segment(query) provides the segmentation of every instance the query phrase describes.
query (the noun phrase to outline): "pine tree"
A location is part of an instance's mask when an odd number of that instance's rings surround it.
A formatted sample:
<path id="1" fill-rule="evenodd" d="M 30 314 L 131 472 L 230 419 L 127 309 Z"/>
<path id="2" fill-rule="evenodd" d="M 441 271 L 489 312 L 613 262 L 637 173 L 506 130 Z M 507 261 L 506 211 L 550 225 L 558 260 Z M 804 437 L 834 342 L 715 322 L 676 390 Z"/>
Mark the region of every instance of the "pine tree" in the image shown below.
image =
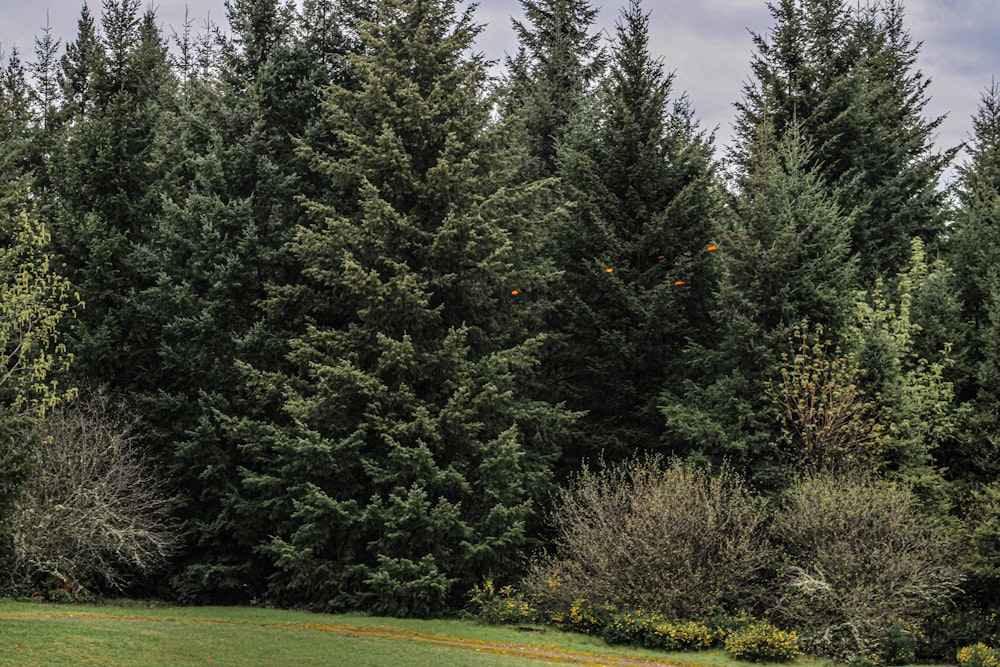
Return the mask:
<path id="1" fill-rule="evenodd" d="M 293 4 L 271 0 L 239 0 L 227 4 L 233 37 L 213 44 L 203 37 L 188 43 L 185 80 L 176 110 L 164 115 L 159 162 L 168 167 L 163 180 L 163 206 L 147 259 L 151 283 L 136 296 L 137 307 L 158 341 L 156 365 L 147 388 L 133 398 L 145 416 L 148 443 L 175 488 L 174 510 L 188 537 L 171 583 L 178 597 L 189 602 L 246 602 L 262 587 L 251 548 L 257 538 L 242 526 L 239 468 L 244 464 L 236 442 L 220 423 L 220 417 L 267 416 L 273 405 L 256 403 L 244 386 L 235 360 L 269 369 L 282 366 L 284 348 L 275 341 L 287 339 L 292 323 L 282 315 L 268 316 L 260 307 L 268 284 L 286 282 L 295 262 L 284 248 L 306 215 L 298 199 L 314 193 L 318 180 L 295 153 L 296 142 L 312 133 L 320 115 L 320 92 L 341 74 L 336 62 L 347 49 L 342 10 L 329 1 L 311 0 L 298 12 Z"/>
<path id="2" fill-rule="evenodd" d="M 962 308 L 961 318 L 971 329 L 967 356 L 963 361 L 965 381 L 958 385 L 959 398 L 970 406 L 973 414 L 967 434 L 950 465 L 950 474 L 971 483 L 993 480 L 998 472 L 996 464 L 1000 443 L 1000 423 L 996 418 L 1000 397 L 1000 358 L 996 342 L 1000 325 L 997 315 L 1000 298 L 1000 276 L 997 269 L 1000 264 L 1000 219 L 1000 88 L 995 83 L 983 92 L 977 114 L 973 119 L 973 131 L 969 147 L 969 160 L 960 167 L 956 191 L 958 205 L 954 229 L 949 247 L 949 259 L 956 276 L 955 283 Z"/>
<path id="3" fill-rule="evenodd" d="M 526 155 L 533 161 L 527 173 L 535 178 L 555 175 L 557 148 L 571 119 L 585 106 L 585 95 L 592 90 L 604 67 L 605 55 L 600 46 L 600 35 L 589 34 L 598 12 L 588 0 L 521 0 L 521 5 L 528 22 L 512 21 L 519 44 L 518 52 L 505 60 L 507 70 L 501 106 L 504 116 L 521 129 L 520 140 Z"/>
<path id="4" fill-rule="evenodd" d="M 807 320 L 835 336 L 847 326 L 853 309 L 856 262 L 850 255 L 849 234 L 851 219 L 836 205 L 813 163 L 809 144 L 795 131 L 778 140 L 763 127 L 751 169 L 736 182 L 737 189 L 719 226 L 719 279 L 712 318 L 718 332 L 712 340 L 692 343 L 684 354 L 691 369 L 689 378 L 664 390 L 662 409 L 667 421 L 665 440 L 675 453 L 714 460 L 729 459 L 736 465 L 745 466 L 758 483 L 771 488 L 782 483 L 777 461 L 772 454 L 778 420 L 775 405 L 767 399 L 766 382 L 780 375 L 781 353 L 789 350 L 795 329 Z"/>
<path id="5" fill-rule="evenodd" d="M 933 134 L 944 118 L 924 119 L 929 81 L 915 66 L 920 51 L 904 28 L 902 4 L 898 1 L 852 6 L 842 0 L 782 0 L 769 5 L 776 24 L 768 33 L 753 36 L 757 51 L 752 61 L 754 80 L 744 88 L 744 100 L 740 103 L 734 159 L 745 169 L 752 162 L 758 128 L 767 121 L 779 138 L 796 126 L 814 147 L 812 166 L 818 165 L 844 211 L 855 211 L 851 246 L 861 262 L 862 279 L 893 276 L 903 267 L 911 237 L 918 236 L 926 243 L 936 242 L 944 231 L 943 216 L 944 194 L 937 188 L 940 176 L 955 151 L 933 152 Z"/>
<path id="6" fill-rule="evenodd" d="M 572 204 L 564 223 L 552 231 L 555 261 L 564 274 L 564 285 L 553 325 L 563 341 L 551 361 L 558 366 L 563 395 L 571 408 L 587 412 L 570 458 L 604 456 L 609 460 L 658 447 L 662 420 L 656 407 L 661 388 L 678 372 L 677 356 L 688 338 L 696 338 L 707 319 L 707 299 L 712 289 L 711 256 L 705 249 L 714 243 L 710 227 L 718 202 L 713 190 L 712 138 L 699 131 L 686 97 L 671 100 L 673 76 L 665 74 L 663 62 L 652 58 L 649 46 L 649 19 L 635 0 L 621 14 L 606 76 L 600 87 L 597 101 L 568 128 L 556 158 L 566 197 Z M 679 290 L 676 280 L 687 284 Z"/>
<path id="7" fill-rule="evenodd" d="M 290 341 L 288 374 L 246 369 L 261 401 L 280 407 L 271 420 L 245 419 L 235 425 L 250 463 L 244 479 L 251 520 L 268 538 L 256 548 L 270 560 L 268 600 L 325 609 L 358 608 L 389 614 L 432 614 L 458 602 L 471 585 L 488 574 L 503 576 L 517 569 L 560 436 L 561 411 L 522 395 L 520 380 L 532 370 L 537 341 L 521 314 L 546 287 L 547 271 L 526 261 L 525 249 L 545 184 L 513 189 L 498 187 L 491 172 L 500 153 L 488 129 L 490 108 L 483 95 L 486 76 L 481 57 L 467 55 L 478 30 L 469 11 L 457 15 L 452 2 L 381 0 L 373 5 L 377 22 L 360 21 L 361 55 L 347 56 L 352 85 L 331 87 L 325 103 L 328 146 L 308 150 L 317 171 L 329 182 L 329 197 L 309 203 L 313 221 L 299 229 L 290 248 L 303 267 L 298 281 L 275 288 L 267 306 L 281 313 L 290 301 L 306 305 L 306 327 Z"/>

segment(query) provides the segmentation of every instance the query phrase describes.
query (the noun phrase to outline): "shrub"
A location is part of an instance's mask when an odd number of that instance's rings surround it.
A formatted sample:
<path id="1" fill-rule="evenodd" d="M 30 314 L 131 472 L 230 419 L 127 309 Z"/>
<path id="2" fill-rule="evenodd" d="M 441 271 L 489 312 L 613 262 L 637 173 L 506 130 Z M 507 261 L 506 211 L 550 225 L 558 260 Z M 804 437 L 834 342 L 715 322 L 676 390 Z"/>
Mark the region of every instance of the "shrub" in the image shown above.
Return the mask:
<path id="1" fill-rule="evenodd" d="M 979 643 L 973 646 L 967 646 L 961 649 L 957 654 L 956 659 L 961 667 L 997 667 L 1000 661 L 994 649 L 982 643 Z"/>
<path id="2" fill-rule="evenodd" d="M 920 513 L 915 496 L 908 487 L 869 477 L 837 478 L 821 475 L 806 480 L 791 488 L 774 523 L 775 536 L 783 543 L 788 556 L 784 571 L 787 587 L 775 610 L 786 624 L 802 628 L 809 651 L 844 659 L 857 655 L 877 655 L 888 628 L 901 621 L 915 627 L 926 612 L 945 603 L 956 591 L 961 578 L 955 562 L 955 547 L 945 530 Z"/>
<path id="3" fill-rule="evenodd" d="M 642 611 L 624 611 L 614 614 L 608 621 L 601 633 L 602 638 L 610 644 L 616 644 L 642 646 L 646 623 L 650 619 L 642 617 Z"/>
<path id="4" fill-rule="evenodd" d="M 880 665 L 903 665 L 912 664 L 917 660 L 917 656 L 920 646 L 926 639 L 923 632 L 917 626 L 898 621 L 884 628 L 878 639 L 877 647 L 876 660 Z"/>
<path id="5" fill-rule="evenodd" d="M 15 509 L 11 526 L 14 574 L 32 585 L 43 596 L 76 599 L 98 589 L 122 590 L 136 577 L 150 574 L 165 566 L 176 541 L 168 523 L 165 499 L 131 438 L 131 423 L 120 411 L 112 410 L 103 394 L 71 404 L 48 415 L 37 442 L 35 468 Z"/>
<path id="6" fill-rule="evenodd" d="M 1000 605 L 1000 482 L 995 481 L 983 485 L 971 492 L 967 498 L 965 522 L 968 533 L 968 552 L 966 558 L 966 567 L 969 577 L 969 584 L 965 587 L 968 598 L 976 599 L 982 604 L 991 605 Z"/>
<path id="7" fill-rule="evenodd" d="M 679 651 L 708 649 L 715 642 L 716 636 L 712 629 L 701 622 L 669 620 L 661 614 L 646 612 L 641 609 L 616 613 L 609 618 L 601 633 L 602 638 L 609 643 L 641 646 L 649 649 Z"/>
<path id="8" fill-rule="evenodd" d="M 670 622 L 653 622 L 647 633 L 647 639 L 644 644 L 647 648 L 674 651 L 694 651 L 707 649 L 715 643 L 718 637 L 717 633 L 704 623 L 692 621 L 674 621 Z"/>
<path id="9" fill-rule="evenodd" d="M 482 623 L 496 625 L 534 623 L 538 618 L 538 612 L 529 603 L 524 596 L 509 585 L 497 589 L 493 581 L 488 579 L 482 586 L 474 586 L 470 595 L 470 610 L 475 619 Z"/>
<path id="10" fill-rule="evenodd" d="M 776 559 L 766 531 L 767 512 L 763 501 L 750 493 L 737 474 L 728 468 L 711 470 L 675 461 L 667 465 L 655 456 L 594 471 L 584 468 L 561 493 L 551 519 L 555 532 L 555 553 L 534 558 L 524 582 L 525 590 L 541 610 L 565 610 L 577 599 L 624 608 L 653 610 L 669 618 L 707 618 L 754 599 L 758 586 L 771 572 Z"/>
<path id="11" fill-rule="evenodd" d="M 583 599 L 577 599 L 572 602 L 567 612 L 554 615 L 552 619 L 555 624 L 562 629 L 588 634 L 600 634 L 615 613 L 615 608 L 607 604 L 595 605 Z"/>
<path id="12" fill-rule="evenodd" d="M 780 630 L 766 621 L 758 621 L 728 634 L 724 642 L 724 646 L 734 659 L 757 662 L 783 662 L 793 660 L 802 654 L 798 636 L 795 632 Z"/>
<path id="13" fill-rule="evenodd" d="M 995 610 L 988 610 L 964 608 L 957 608 L 925 620 L 923 626 L 925 637 L 922 643 L 919 658 L 930 660 L 954 656 L 961 648 L 971 644 L 980 643 L 992 646 L 1000 643 L 1000 613 Z"/>

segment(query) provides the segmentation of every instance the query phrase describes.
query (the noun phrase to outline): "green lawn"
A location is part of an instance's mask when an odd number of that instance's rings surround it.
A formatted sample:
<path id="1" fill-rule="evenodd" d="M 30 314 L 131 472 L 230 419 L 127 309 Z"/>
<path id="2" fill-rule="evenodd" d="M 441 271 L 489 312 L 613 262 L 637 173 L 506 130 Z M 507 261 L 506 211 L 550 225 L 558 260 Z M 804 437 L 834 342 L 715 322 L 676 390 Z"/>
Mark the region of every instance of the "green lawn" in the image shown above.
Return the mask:
<path id="1" fill-rule="evenodd" d="M 492 652 L 493 647 L 482 646 L 479 650 L 437 645 L 430 637 L 560 648 L 580 654 L 623 657 L 645 657 L 713 667 L 737 665 L 721 652 L 669 654 L 609 646 L 599 639 L 545 628 L 544 632 L 527 632 L 451 620 L 427 621 L 316 614 L 252 608 L 49 605 L 0 601 L 0 665 L 91 665 L 141 667 L 200 665 L 267 666 L 424 667 L 441 665 L 522 667 L 546 662 Z M 344 627 L 411 633 L 397 637 L 347 636 Z"/>

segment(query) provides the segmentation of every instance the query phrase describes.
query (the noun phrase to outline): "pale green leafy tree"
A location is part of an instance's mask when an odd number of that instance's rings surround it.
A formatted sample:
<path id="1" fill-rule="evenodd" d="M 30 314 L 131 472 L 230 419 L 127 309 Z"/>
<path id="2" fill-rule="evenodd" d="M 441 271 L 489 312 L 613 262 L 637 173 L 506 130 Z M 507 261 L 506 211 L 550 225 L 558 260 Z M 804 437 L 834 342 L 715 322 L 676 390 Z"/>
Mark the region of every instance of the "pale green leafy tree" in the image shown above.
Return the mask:
<path id="1" fill-rule="evenodd" d="M 63 319 L 73 317 L 82 303 L 68 281 L 53 270 L 47 248 L 49 237 L 44 225 L 31 213 L 28 189 L 16 185 L 0 207 L 0 350 L 2 357 L 0 368 L 0 509 L 0 520 L 5 519 L 30 469 L 31 449 L 28 441 L 32 425 L 62 401 L 72 398 L 76 390 L 59 383 L 58 374 L 67 369 L 73 358 L 60 337 Z"/>

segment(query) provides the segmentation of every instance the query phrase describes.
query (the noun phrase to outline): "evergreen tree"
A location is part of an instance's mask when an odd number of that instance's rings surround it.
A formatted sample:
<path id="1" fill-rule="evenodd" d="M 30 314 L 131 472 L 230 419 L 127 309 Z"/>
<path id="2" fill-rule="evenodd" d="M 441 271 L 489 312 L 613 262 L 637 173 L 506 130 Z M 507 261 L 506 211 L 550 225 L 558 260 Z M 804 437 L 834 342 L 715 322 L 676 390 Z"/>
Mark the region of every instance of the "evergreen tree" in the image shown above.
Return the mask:
<path id="1" fill-rule="evenodd" d="M 771 487 L 781 483 L 772 449 L 779 417 L 765 390 L 767 379 L 780 376 L 781 353 L 788 350 L 796 327 L 806 320 L 828 332 L 842 331 L 852 315 L 857 265 L 850 253 L 850 216 L 845 215 L 833 200 L 813 163 L 808 143 L 798 132 L 790 132 L 778 140 L 763 127 L 750 171 L 736 183 L 737 189 L 719 227 L 719 279 L 712 318 L 718 333 L 706 342 L 693 342 L 684 353 L 691 369 L 689 378 L 664 390 L 662 409 L 667 421 L 665 440 L 675 453 L 718 460 L 726 458 L 748 470 L 760 484 Z"/>
<path id="2" fill-rule="evenodd" d="M 56 75 L 61 86 L 66 114 L 79 119 L 84 117 L 92 106 L 92 94 L 91 87 L 97 69 L 103 56 L 103 50 L 98 37 L 95 22 L 88 5 L 84 3 L 78 23 L 78 31 L 76 40 L 68 44 L 60 62 L 60 70 Z"/>
<path id="3" fill-rule="evenodd" d="M 745 87 L 736 127 L 735 161 L 745 170 L 753 160 L 758 129 L 766 121 L 780 139 L 795 126 L 814 147 L 811 165 L 819 167 L 844 211 L 855 211 L 851 246 L 861 262 L 861 278 L 889 277 L 901 270 L 912 237 L 918 236 L 926 243 L 936 242 L 944 230 L 942 211 L 945 196 L 937 187 L 942 172 L 955 152 L 933 153 L 932 137 L 944 118 L 924 119 L 929 81 L 915 66 L 919 51 L 904 28 L 902 4 L 898 0 L 854 6 L 841 0 L 782 0 L 768 4 L 776 25 L 765 34 L 753 35 L 757 51 L 751 64 L 755 79 Z"/>
<path id="4" fill-rule="evenodd" d="M 26 156 L 29 150 L 28 142 L 32 132 L 33 122 L 26 71 L 16 48 L 11 50 L 6 64 L 0 72 L 0 152 L 2 174 L 5 179 L 18 180 L 31 168 Z"/>
<path id="5" fill-rule="evenodd" d="M 564 224 L 553 230 L 552 249 L 565 280 L 554 326 L 564 341 L 553 357 L 569 407 L 587 412 L 570 458 L 603 454 L 609 460 L 658 447 L 662 420 L 656 407 L 661 389 L 679 370 L 676 358 L 688 338 L 699 338 L 712 288 L 711 258 L 705 248 L 714 243 L 710 227 L 718 203 L 713 187 L 712 140 L 699 131 L 686 97 L 671 100 L 672 76 L 665 74 L 662 61 L 653 59 L 649 47 L 649 19 L 635 0 L 621 14 L 607 74 L 600 87 L 596 104 L 577 117 L 564 138 L 557 159 L 566 198 L 573 203 Z M 681 279 L 685 290 L 673 284 Z"/>
<path id="6" fill-rule="evenodd" d="M 219 416 L 267 415 L 274 406 L 256 403 L 245 391 L 235 360 L 266 368 L 281 367 L 284 348 L 275 341 L 286 339 L 292 323 L 280 315 L 269 317 L 260 308 L 268 284 L 286 282 L 296 262 L 284 248 L 305 213 L 297 198 L 312 194 L 319 183 L 295 152 L 296 140 L 312 133 L 320 115 L 320 92 L 340 76 L 338 60 L 347 49 L 344 10 L 329 1 L 310 0 L 299 13 L 293 4 L 271 0 L 235 0 L 226 6 L 234 35 L 214 48 L 203 38 L 189 45 L 185 80 L 177 110 L 164 116 L 160 163 L 169 166 L 164 179 L 163 207 L 147 260 L 152 283 L 137 296 L 138 307 L 158 342 L 158 361 L 149 387 L 135 397 L 147 422 L 150 444 L 175 487 L 174 510 L 188 538 L 172 582 L 178 597 L 191 602 L 245 602 L 262 587 L 251 548 L 259 538 L 242 525 L 239 466 L 244 465 L 235 440 L 222 428 Z"/>
<path id="7" fill-rule="evenodd" d="M 35 53 L 36 59 L 31 68 L 35 84 L 32 93 L 32 99 L 39 115 L 42 129 L 49 129 L 53 122 L 61 98 L 58 77 L 59 62 L 57 56 L 60 46 L 60 40 L 53 37 L 50 26 L 46 24 L 41 37 L 35 37 Z"/>
<path id="8" fill-rule="evenodd" d="M 966 382 L 958 387 L 960 399 L 972 406 L 973 416 L 961 447 L 949 465 L 952 474 L 969 482 L 993 481 L 999 471 L 996 464 L 1000 450 L 1000 422 L 997 418 L 1000 395 L 1000 359 L 997 346 L 998 308 L 1000 301 L 1000 213 L 1000 88 L 995 83 L 983 93 L 977 114 L 972 120 L 973 131 L 969 147 L 969 160 L 960 167 L 956 190 L 958 206 L 948 256 L 956 276 L 955 284 L 962 306 L 962 319 L 972 330 L 968 354 L 964 361 Z"/>
<path id="9" fill-rule="evenodd" d="M 116 391 L 132 391 L 143 385 L 155 363 L 155 342 L 136 315 L 132 298 L 145 281 L 139 250 L 152 239 L 155 218 L 161 205 L 158 189 L 161 170 L 154 157 L 159 117 L 171 100 L 173 80 L 167 60 L 167 52 L 152 13 L 138 14 L 139 0 L 107 0 L 102 18 L 103 40 L 93 42 L 94 28 L 85 6 L 80 22 L 81 32 L 64 65 L 64 80 L 70 86 L 65 98 L 71 115 L 49 167 L 53 202 L 46 215 L 51 221 L 54 246 L 65 268 L 66 275 L 85 296 L 89 306 L 80 319 L 74 344 L 79 360 L 76 370 L 80 379 L 96 385 L 106 384 Z"/>
<path id="10" fill-rule="evenodd" d="M 520 140 L 527 157 L 532 160 L 528 175 L 546 177 L 556 173 L 556 153 L 570 120 L 585 107 L 585 95 L 592 90 L 604 68 L 605 55 L 599 44 L 600 36 L 589 33 L 596 19 L 597 11 L 588 0 L 521 0 L 521 5 L 528 22 L 512 21 L 519 45 L 516 55 L 506 59 L 507 70 L 502 108 L 504 115 L 520 128 Z"/>
<path id="11" fill-rule="evenodd" d="M 485 63 L 468 53 L 478 30 L 469 11 L 457 15 L 451 0 L 381 0 L 374 5 L 376 22 L 360 22 L 361 55 L 347 56 L 352 86 L 331 87 L 325 102 L 328 147 L 309 149 L 315 168 L 329 182 L 329 198 L 308 204 L 314 220 L 300 228 L 289 248 L 304 267 L 298 281 L 275 288 L 267 306 L 274 312 L 305 304 L 306 327 L 289 343 L 289 374 L 247 368 L 247 379 L 259 390 L 259 400 L 280 408 L 271 420 L 245 419 L 234 425 L 249 461 L 244 480 L 251 520 L 268 539 L 256 547 L 270 562 L 267 596 L 273 602 L 329 609 L 358 608 L 388 614 L 432 614 L 455 602 L 483 576 L 511 574 L 518 566 L 558 442 L 563 416 L 559 410 L 522 395 L 519 381 L 531 371 L 537 342 L 520 314 L 546 286 L 547 270 L 526 261 L 525 249 L 545 185 L 511 189 L 498 187 L 491 172 L 500 153 L 488 130 L 490 108 L 484 97 Z"/>

